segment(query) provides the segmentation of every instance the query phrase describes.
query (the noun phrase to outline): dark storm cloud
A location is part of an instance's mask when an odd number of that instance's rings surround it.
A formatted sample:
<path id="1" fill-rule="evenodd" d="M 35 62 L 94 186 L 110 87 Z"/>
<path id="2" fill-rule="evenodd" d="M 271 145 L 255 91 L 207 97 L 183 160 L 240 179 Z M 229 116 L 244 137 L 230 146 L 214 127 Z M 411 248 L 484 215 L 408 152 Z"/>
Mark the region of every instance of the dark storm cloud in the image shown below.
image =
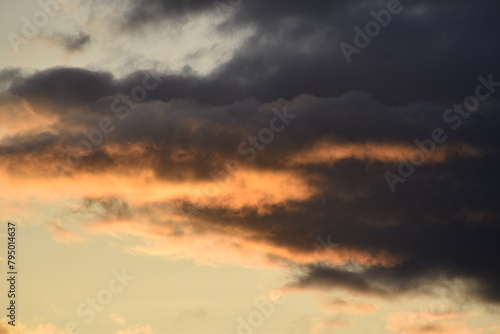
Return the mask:
<path id="1" fill-rule="evenodd" d="M 423 289 L 430 282 L 437 282 L 441 279 L 469 279 L 480 284 L 470 289 L 471 296 L 483 300 L 498 303 L 500 299 L 498 280 L 500 276 L 500 260 L 497 255 L 500 250 L 498 240 L 500 236 L 498 204 L 500 182 L 496 174 L 496 167 L 500 162 L 497 151 L 493 157 L 478 159 L 462 159 L 437 166 L 428 166 L 421 169 L 395 193 L 388 192 L 381 175 L 391 164 L 362 162 L 354 159 L 343 160 L 331 167 L 308 166 L 306 175 L 322 176 L 324 192 L 306 203 L 295 202 L 273 207 L 271 213 L 263 215 L 250 209 L 243 212 L 225 209 L 198 208 L 199 216 L 220 226 L 239 226 L 266 236 L 262 241 L 289 249 L 315 251 L 319 245 L 314 240 L 330 235 L 333 242 L 341 244 L 340 248 L 332 249 L 333 254 L 343 248 L 360 250 L 374 255 L 386 252 L 399 256 L 404 260 L 394 267 L 369 266 L 366 270 L 352 272 L 342 268 L 311 267 L 297 285 L 301 287 L 319 287 L 330 289 L 341 287 L 355 291 L 390 297 L 402 293 L 411 293 Z M 468 213 L 480 213 L 479 218 L 471 220 Z M 361 196 L 355 195 L 362 189 Z"/>
<path id="2" fill-rule="evenodd" d="M 226 106 L 211 105 L 191 99 L 149 102 L 138 105 L 126 120 L 114 122 L 116 129 L 106 137 L 106 144 L 116 143 L 126 147 L 138 142 L 147 149 L 137 156 L 115 156 L 99 148 L 84 160 L 80 171 L 102 171 L 138 165 L 152 167 L 157 177 L 170 180 L 210 179 L 209 173 L 223 170 L 225 161 L 236 160 L 242 165 L 265 171 L 290 171 L 302 176 L 321 192 L 308 200 L 270 206 L 266 215 L 251 208 L 236 210 L 223 207 L 195 207 L 197 214 L 194 219 L 218 231 L 230 227 L 256 232 L 255 240 L 297 251 L 315 251 L 315 237 L 329 235 L 343 247 L 376 255 L 385 252 L 403 258 L 401 264 L 391 267 L 370 267 L 360 272 L 349 272 L 341 268 L 314 268 L 297 284 L 301 286 L 344 287 L 354 291 L 389 296 L 420 290 L 419 285 L 436 277 L 471 279 L 480 283 L 470 294 L 482 300 L 499 302 L 500 260 L 494 255 L 500 252 L 498 221 L 500 217 L 498 206 L 500 183 L 496 168 L 500 164 L 498 124 L 500 114 L 499 101 L 493 98 L 465 121 L 461 128 L 454 130 L 442 118 L 445 108 L 430 104 L 416 104 L 405 107 L 385 106 L 364 93 L 353 92 L 337 98 L 318 98 L 304 94 L 290 101 L 281 100 L 267 106 L 254 100 L 245 100 Z M 392 194 L 382 173 L 397 168 L 399 161 L 364 159 L 356 156 L 341 158 L 332 164 L 321 161 L 292 165 L 286 163 L 288 155 L 301 155 L 311 150 L 315 143 L 324 140 L 337 144 L 413 145 L 414 139 L 428 138 L 435 127 L 444 128 L 450 138 L 435 154 L 466 144 L 479 153 L 470 155 L 453 152 L 443 161 L 422 165 Z M 268 125 L 274 107 L 280 109 L 284 104 L 297 117 L 250 163 L 237 150 L 238 144 Z M 18 155 L 46 153 L 85 137 L 71 138 L 66 135 L 56 140 L 54 136 L 21 137 L 5 142 L 0 153 L 4 159 Z M 104 212 L 103 217 L 114 217 L 124 209 L 132 220 L 137 209 L 118 199 L 87 199 L 85 205 Z M 88 109 L 83 115 L 73 114 L 63 117 L 63 124 L 73 125 L 82 124 L 90 130 L 105 115 L 113 117 L 112 111 Z M 115 83 L 122 90 L 126 80 Z M 380 146 L 379 154 L 383 155 L 385 149 Z"/>
<path id="3" fill-rule="evenodd" d="M 16 68 L 7 68 L 0 70 L 0 88 L 4 85 L 10 86 L 14 80 L 23 78 L 22 77 L 22 73 L 20 69 Z"/>
<path id="4" fill-rule="evenodd" d="M 160 21 L 160 20 L 165 19 L 179 23 L 187 22 L 188 16 L 190 14 L 197 14 L 214 8 L 212 1 L 186 0 L 179 1 L 179 0 L 142 0 L 131 2 L 125 14 L 126 24 L 125 26 L 132 27 L 136 27 L 147 23 Z"/>
<path id="5" fill-rule="evenodd" d="M 393 16 L 390 24 L 358 55 L 354 54 L 352 64 L 347 63 L 339 47 L 341 41 L 353 44 L 355 25 L 364 29 L 365 23 L 371 20 L 370 10 L 386 9 L 386 2 L 374 2 L 371 6 L 364 2 L 347 2 L 328 5 L 323 2 L 302 5 L 255 2 L 245 2 L 248 7 L 238 11 L 231 24 L 258 23 L 255 37 L 227 64 L 222 65 L 220 71 L 222 77 L 255 78 L 261 85 L 254 87 L 254 94 L 265 98 L 290 97 L 303 92 L 321 96 L 335 96 L 353 90 L 360 90 L 368 93 L 385 103 L 402 104 L 421 100 L 448 103 L 459 98 L 471 90 L 470 84 L 479 73 L 500 71 L 496 56 L 499 52 L 498 46 L 492 42 L 500 30 L 496 13 L 499 4 L 490 1 L 478 6 L 466 6 L 464 2 L 400 2 L 404 8 L 401 14 Z"/>
<path id="6" fill-rule="evenodd" d="M 481 73 L 500 72 L 497 56 L 500 52 L 495 40 L 500 31 L 497 1 L 483 1 L 480 6 L 471 6 L 468 1 L 416 2 L 401 1 L 402 13 L 393 16 L 390 24 L 381 31 L 360 54 L 354 54 L 352 63 L 348 64 L 339 46 L 342 41 L 354 45 L 354 26 L 364 29 L 365 24 L 373 19 L 370 10 L 380 11 L 387 8 L 387 1 L 317 1 L 313 2 L 293 1 L 258 1 L 243 1 L 220 26 L 220 33 L 224 35 L 235 28 L 251 26 L 255 29 L 255 33 L 228 63 L 221 64 L 214 76 L 217 82 L 245 83 L 243 87 L 247 95 L 263 100 L 273 100 L 279 98 L 291 98 L 299 94 L 308 93 L 318 96 L 337 96 L 353 90 L 365 91 L 385 103 L 395 105 L 424 100 L 447 104 L 461 97 L 471 89 L 470 83 Z M 168 21 L 178 11 L 197 13 L 203 10 L 206 15 L 218 15 L 210 1 L 196 3 L 146 0 L 141 2 L 129 13 L 139 15 L 140 19 L 134 18 L 129 24 L 145 23 L 162 16 Z M 155 15 L 149 16 L 140 14 L 148 8 L 156 8 Z"/>
<path id="7" fill-rule="evenodd" d="M 355 291 L 362 291 L 379 295 L 394 296 L 400 293 L 410 293 L 425 289 L 425 281 L 437 283 L 445 279 L 452 280 L 458 278 L 475 282 L 464 291 L 471 297 L 490 302 L 498 303 L 500 299 L 500 291 L 497 283 L 500 276 L 499 266 L 500 262 L 495 255 L 500 249 L 497 242 L 500 231 L 496 225 L 468 224 L 458 219 L 444 220 L 437 223 L 430 223 L 422 219 L 409 219 L 399 225 L 383 229 L 354 224 L 350 238 L 367 246 L 372 242 L 386 241 L 374 248 L 387 247 L 407 256 L 406 260 L 394 268 L 372 267 L 360 272 L 351 272 L 333 268 L 319 267 L 311 267 L 309 272 L 296 284 L 301 287 L 312 287 L 317 286 L 325 288 L 346 287 Z M 340 241 L 347 235 L 344 231 L 337 234 Z M 353 231 L 358 227 L 358 232 Z"/>
<path id="8" fill-rule="evenodd" d="M 132 73 L 121 79 L 114 78 L 111 73 L 94 71 L 78 68 L 66 68 L 59 67 L 42 70 L 25 76 L 15 70 L 3 70 L 3 79 L 8 85 L 7 92 L 22 97 L 33 103 L 42 102 L 65 107 L 70 105 L 85 106 L 95 105 L 99 99 L 118 93 L 130 95 L 135 87 L 144 85 L 144 76 L 157 76 L 161 82 L 159 86 L 148 92 L 145 100 L 157 100 L 166 101 L 182 98 L 190 98 L 201 102 L 215 104 L 229 104 L 248 97 L 244 92 L 245 87 L 236 84 L 233 80 L 220 78 L 208 78 L 191 75 L 163 74 L 157 74 L 153 71 L 139 71 Z M 63 114 L 68 109 L 59 109 Z"/>
<path id="9" fill-rule="evenodd" d="M 368 142 L 391 144 L 413 145 L 414 140 L 428 138 L 435 127 L 445 127 L 449 131 L 450 124 L 443 122 L 444 108 L 427 103 L 416 104 L 406 107 L 391 107 L 383 105 L 364 93 L 352 92 L 341 97 L 319 99 L 312 96 L 302 95 L 290 101 L 281 100 L 265 105 L 254 99 L 248 99 L 224 105 L 230 101 L 225 100 L 227 91 L 221 91 L 194 77 L 162 76 L 159 87 L 149 92 L 145 103 L 136 103 L 125 120 L 120 120 L 112 107 L 118 92 L 129 95 L 135 87 L 140 87 L 147 72 L 138 72 L 120 80 L 113 80 L 111 74 L 77 69 L 66 69 L 59 68 L 40 72 L 23 79 L 18 79 L 8 90 L 36 105 L 38 101 L 60 105 L 61 121 L 64 126 L 59 132 L 63 146 L 74 137 L 86 139 L 83 135 L 71 133 L 68 129 L 84 126 L 88 131 L 97 126 L 102 117 L 113 117 L 116 129 L 105 138 L 111 142 L 122 144 L 133 142 L 147 143 L 153 156 L 158 155 L 158 172 L 163 169 L 176 151 L 190 152 L 191 159 L 166 168 L 167 175 L 195 168 L 197 177 L 207 177 L 206 169 L 214 168 L 213 163 L 237 155 L 243 162 L 249 157 L 237 153 L 237 146 L 251 135 L 255 136 L 261 129 L 269 126 L 273 108 L 281 109 L 286 105 L 290 113 L 297 115 L 300 121 L 294 122 L 263 151 L 253 163 L 261 168 L 271 168 L 291 153 L 309 149 L 319 140 L 329 140 L 340 144 L 363 144 Z M 486 151 L 494 150 L 498 123 L 498 102 L 492 98 L 460 128 L 459 135 L 451 134 L 448 144 L 477 146 Z M 113 159 L 106 159 L 95 156 L 96 160 L 86 159 L 86 163 L 111 163 Z M 94 153 L 105 154 L 97 148 Z M 217 159 L 206 159 L 217 155 Z M 216 101 L 224 102 L 217 106 Z"/>
<path id="10" fill-rule="evenodd" d="M 25 98 L 30 102 L 36 104 L 47 104 L 65 107 L 73 106 L 78 107 L 91 104 L 101 98 L 113 94 L 115 91 L 112 75 L 108 73 L 98 72 L 94 72 L 78 68 L 52 68 L 54 69 L 44 70 L 14 81 L 10 86 L 8 90 L 9 93 Z"/>

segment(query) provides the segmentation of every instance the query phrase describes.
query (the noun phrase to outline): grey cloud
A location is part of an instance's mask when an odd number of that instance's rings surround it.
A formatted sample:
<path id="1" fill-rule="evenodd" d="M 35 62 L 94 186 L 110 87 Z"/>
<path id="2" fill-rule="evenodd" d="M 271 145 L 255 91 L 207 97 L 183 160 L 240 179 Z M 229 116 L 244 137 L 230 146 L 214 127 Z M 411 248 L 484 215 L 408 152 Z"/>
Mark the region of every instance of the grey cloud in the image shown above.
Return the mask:
<path id="1" fill-rule="evenodd" d="M 62 45 L 65 51 L 71 52 L 80 51 L 84 49 L 85 47 L 91 43 L 91 35 L 87 34 L 83 32 L 81 32 L 77 35 L 73 36 L 63 36 L 62 39 Z"/>

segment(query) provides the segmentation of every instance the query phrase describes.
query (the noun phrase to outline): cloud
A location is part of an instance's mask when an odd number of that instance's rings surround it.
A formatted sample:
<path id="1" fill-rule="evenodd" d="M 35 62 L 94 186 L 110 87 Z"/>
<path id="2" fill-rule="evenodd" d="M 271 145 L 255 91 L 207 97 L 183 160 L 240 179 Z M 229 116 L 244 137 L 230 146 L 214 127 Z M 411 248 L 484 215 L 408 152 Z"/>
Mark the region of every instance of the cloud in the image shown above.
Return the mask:
<path id="1" fill-rule="evenodd" d="M 212 2 L 207 2 L 191 0 L 181 2 L 173 0 L 142 0 L 137 2 L 130 2 L 125 11 L 125 27 L 137 27 L 152 22 L 157 22 L 163 19 L 173 20 L 179 23 L 183 23 L 187 22 L 190 16 L 214 9 Z"/>
<path id="2" fill-rule="evenodd" d="M 339 43 L 355 44 L 355 26 L 363 30 L 375 13 L 387 8 L 387 1 L 268 1 L 256 0 L 228 1 L 232 9 L 223 16 L 213 1 L 142 0 L 121 2 L 108 0 L 86 10 L 77 26 L 39 37 L 71 54 L 92 49 L 92 65 L 85 67 L 57 67 L 31 71 L 15 68 L 0 69 L 0 203 L 2 218 L 44 225 L 56 241 L 71 245 L 104 235 L 131 254 L 176 260 L 189 259 L 207 266 L 229 265 L 286 269 L 292 276 L 282 291 L 333 293 L 321 304 L 325 317 L 304 316 L 293 331 L 325 333 L 352 325 L 355 317 L 378 317 L 385 304 L 440 296 L 430 304 L 443 306 L 438 310 L 388 312 L 386 330 L 397 333 L 498 333 L 499 327 L 469 328 L 470 305 L 480 304 L 485 312 L 494 313 L 500 302 L 499 217 L 500 107 L 498 90 L 454 126 L 443 116 L 476 91 L 479 76 L 492 78 L 495 90 L 500 82 L 499 47 L 495 41 L 500 32 L 496 1 L 487 0 L 473 6 L 468 0 L 401 1 L 403 10 L 347 63 Z M 128 323 L 122 315 L 112 313 L 107 324 L 120 328 L 115 334 L 154 334 L 152 326 Z M 424 158 L 392 193 L 384 176 L 387 171 L 398 172 L 417 153 Z M 15 329 L 0 326 L 0 334 L 63 333 L 56 325 L 45 323 L 29 328 L 21 324 Z M 173 321 L 180 327 L 211 317 L 204 308 L 181 309 Z M 109 69 L 126 58 L 124 68 L 139 69 L 118 75 Z M 436 129 L 441 129 L 446 138 L 442 144 L 428 144 Z M 98 46 L 109 46 L 111 58 L 100 59 Z M 181 69 L 175 72 L 152 70 L 171 67 Z"/>
<path id="3" fill-rule="evenodd" d="M 0 70 L 0 90 L 4 90 L 9 86 L 11 85 L 14 80 L 23 78 L 22 77 L 22 72 L 20 69 L 16 68 L 4 68 Z"/>
<path id="4" fill-rule="evenodd" d="M 318 1 L 307 5 L 299 1 L 287 1 L 282 0 L 271 3 L 264 1 L 241 1 L 218 26 L 213 27 L 213 34 L 224 34 L 252 26 L 254 33 L 228 62 L 222 63 L 212 76 L 219 83 L 229 81 L 244 88 L 246 95 L 268 101 L 283 98 L 289 99 L 304 93 L 325 97 L 341 95 L 354 90 L 366 92 L 385 104 L 398 105 L 422 101 L 431 101 L 442 105 L 449 104 L 465 96 L 474 88 L 471 84 L 479 74 L 500 72 L 494 55 L 498 47 L 490 42 L 500 30 L 500 26 L 493 13 L 496 6 L 496 1 L 485 1 L 482 6 L 472 6 L 466 1 L 421 1 L 417 3 L 401 2 L 402 13 L 392 16 L 391 22 L 358 54 L 354 55 L 352 64 L 348 64 L 339 46 L 342 41 L 354 45 L 355 27 L 364 28 L 366 23 L 375 20 L 370 11 L 378 12 L 387 8 L 387 1 Z M 217 11 L 211 2 L 156 0 L 142 0 L 126 8 L 124 27 L 133 28 L 143 25 L 173 22 L 181 25 L 198 19 L 200 15 L 217 17 Z M 479 20 L 484 23 L 484 27 L 478 27 L 473 23 Z M 232 94 L 230 85 L 225 94 Z M 134 28 L 123 30 L 135 32 Z"/>
<path id="5" fill-rule="evenodd" d="M 91 37 L 90 35 L 83 32 L 80 32 L 78 35 L 74 36 L 65 36 L 63 46 L 66 51 L 71 52 L 80 51 L 87 45 L 91 42 Z"/>
<path id="6" fill-rule="evenodd" d="M 9 88 L 9 92 L 15 95 L 26 99 L 31 103 L 40 106 L 47 104 L 51 106 L 58 105 L 64 107 L 66 111 L 69 106 L 77 108 L 82 106 L 91 104 L 100 98 L 112 94 L 114 90 L 112 82 L 112 75 L 108 73 L 94 72 L 78 68 L 53 68 L 53 69 L 37 72 L 22 79 L 15 80 Z"/>
<path id="7" fill-rule="evenodd" d="M 477 333 L 483 333 L 482 329 L 471 329 L 464 321 L 464 314 L 446 313 L 407 312 L 398 312 L 389 314 L 387 324 L 387 329 L 402 334 L 425 333 L 425 334 L 452 333 L 470 334 Z"/>
<path id="8" fill-rule="evenodd" d="M 355 313 L 355 314 L 376 313 L 379 311 L 379 307 L 373 304 L 358 300 L 350 300 L 342 298 L 333 298 L 335 299 L 328 300 L 323 303 L 325 309 L 329 312 L 346 312 L 350 314 Z"/>
<path id="9" fill-rule="evenodd" d="M 109 315 L 110 320 L 111 320 L 115 323 L 119 324 L 120 325 L 124 325 L 126 321 L 126 319 L 122 316 L 118 314 L 114 313 L 113 313 Z"/>
<path id="10" fill-rule="evenodd" d="M 50 35 L 43 35 L 42 38 L 47 41 L 55 43 L 63 49 L 66 53 L 71 54 L 82 51 L 91 44 L 92 40 L 91 35 L 81 30 L 72 34 L 66 33 L 54 33 Z"/>
<path id="11" fill-rule="evenodd" d="M 178 258 L 194 258 L 203 263 L 240 262 L 243 257 L 253 253 L 256 265 L 301 266 L 303 275 L 296 281 L 299 288 L 338 286 L 360 294 L 393 296 L 416 289 L 420 281 L 432 286 L 432 277 L 461 278 L 476 282 L 467 291 L 474 299 L 495 302 L 500 301 L 498 261 L 490 256 L 498 251 L 496 219 L 498 212 L 496 201 L 499 187 L 495 167 L 498 163 L 498 133 L 496 123 L 500 110 L 497 99 L 492 98 L 483 110 L 473 113 L 457 131 L 441 119 L 445 108 L 433 103 L 416 103 L 399 107 L 385 105 L 363 92 L 351 92 L 342 96 L 325 98 L 308 95 L 266 102 L 250 98 L 228 103 L 214 103 L 225 99 L 222 91 L 209 103 L 192 88 L 204 80 L 164 75 L 161 84 L 183 79 L 194 84 L 163 96 L 162 85 L 142 102 L 135 101 L 126 118 L 120 119 L 111 107 L 119 92 L 130 92 L 148 73 L 140 71 L 118 81 L 109 73 L 74 69 L 56 68 L 15 79 L 0 108 L 12 126 L 0 140 L 1 181 L 12 200 L 29 196 L 59 201 L 69 198 L 81 201 L 80 216 L 87 224 L 89 233 L 100 232 L 122 237 L 126 234 L 142 238 L 145 242 L 128 248 L 132 252 Z M 383 175 L 388 170 L 397 170 L 400 161 L 419 148 L 414 141 L 429 138 L 436 126 L 445 129 L 448 139 L 392 194 Z M 275 111 L 283 112 L 285 106 L 287 113 L 295 116 L 265 145 L 255 147 L 255 160 L 239 148 L 243 142 L 248 146 L 252 136 L 258 138 L 274 119 L 280 123 Z M 317 248 L 316 237 L 329 235 L 342 246 L 333 252 Z M 107 133 L 97 132 L 103 119 L 109 120 L 112 130 Z M 193 243 L 193 238 L 205 238 L 195 247 L 183 247 Z M 59 173 L 53 163 L 65 166 L 66 173 Z M 195 97 L 187 99 L 186 92 L 193 92 Z M 357 270 L 349 269 L 350 262 Z"/>
<path id="12" fill-rule="evenodd" d="M 337 44 L 354 40 L 354 29 L 372 19 L 371 10 L 382 10 L 387 2 L 317 1 L 313 4 L 280 0 L 271 2 L 245 0 L 231 15 L 214 24 L 211 33 L 222 34 L 229 29 L 252 28 L 255 33 L 211 73 L 203 76 L 187 71 L 180 73 L 138 71 L 119 78 L 107 71 L 57 67 L 27 74 L 15 69 L 1 70 L 0 81 L 5 88 L 0 98 L 0 121 L 6 126 L 0 130 L 0 181 L 9 195 L 7 212 L 17 212 L 13 201 L 31 196 L 58 203 L 69 197 L 81 204 L 73 213 L 81 219 L 87 233 L 105 233 L 119 238 L 138 237 L 143 242 L 126 248 L 131 252 L 173 258 L 193 258 L 202 263 L 238 263 L 251 253 L 252 265 L 300 267 L 295 289 L 340 287 L 360 295 L 392 297 L 429 292 L 438 280 L 461 279 L 469 283 L 464 290 L 473 301 L 496 303 L 500 302 L 499 267 L 498 221 L 499 180 L 497 176 L 500 108 L 497 93 L 487 100 L 455 130 L 443 117 L 445 112 L 474 92 L 479 74 L 500 80 L 495 40 L 500 27 L 493 11 L 496 2 L 486 1 L 480 6 L 470 6 L 464 1 L 404 3 L 404 11 L 348 65 Z M 171 20 L 178 26 L 202 16 L 215 14 L 212 2 L 142 0 L 125 6 L 124 35 L 139 27 Z M 383 173 L 399 169 L 401 161 L 410 159 L 413 152 L 421 152 L 426 159 L 392 194 Z M 431 137 L 435 128 L 442 128 L 447 140 L 428 155 L 419 143 Z M 334 250 L 321 249 L 315 239 L 330 236 L 342 246 Z M 55 237 L 67 241 L 84 237 L 52 226 Z M 90 36 L 83 34 L 67 42 L 72 49 L 88 45 Z M 138 99 L 131 100 L 144 85 L 146 77 L 159 84 Z M 278 119 L 275 110 L 284 111 L 297 117 L 288 122 Z M 270 131 L 271 123 L 284 125 L 282 130 Z M 474 22 L 480 20 L 486 28 L 479 30 Z M 109 131 L 100 131 L 103 123 Z"/>
<path id="13" fill-rule="evenodd" d="M 79 243 L 83 242 L 83 238 L 79 235 L 58 225 L 54 224 L 48 225 L 48 229 L 52 232 L 54 239 L 58 241 L 66 244 L 70 244 Z"/>

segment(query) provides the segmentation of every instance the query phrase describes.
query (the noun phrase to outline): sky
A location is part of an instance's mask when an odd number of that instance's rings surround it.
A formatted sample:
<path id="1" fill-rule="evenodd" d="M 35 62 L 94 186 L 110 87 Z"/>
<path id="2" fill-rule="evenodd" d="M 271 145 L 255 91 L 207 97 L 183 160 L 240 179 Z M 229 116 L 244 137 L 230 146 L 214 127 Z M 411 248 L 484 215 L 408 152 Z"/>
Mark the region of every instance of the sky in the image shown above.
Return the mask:
<path id="1" fill-rule="evenodd" d="M 5 311 L 12 299 L 17 307 L 14 327 L 6 311 L 0 317 L 0 334 L 359 334 L 500 334 L 500 179 L 497 168 L 500 162 L 500 50 L 498 44 L 500 6 L 497 1 L 361 0 L 348 1 L 176 0 L 22 0 L 0 4 L 0 246 L 0 305 Z M 8 222 L 16 226 L 16 298 L 8 297 Z"/>

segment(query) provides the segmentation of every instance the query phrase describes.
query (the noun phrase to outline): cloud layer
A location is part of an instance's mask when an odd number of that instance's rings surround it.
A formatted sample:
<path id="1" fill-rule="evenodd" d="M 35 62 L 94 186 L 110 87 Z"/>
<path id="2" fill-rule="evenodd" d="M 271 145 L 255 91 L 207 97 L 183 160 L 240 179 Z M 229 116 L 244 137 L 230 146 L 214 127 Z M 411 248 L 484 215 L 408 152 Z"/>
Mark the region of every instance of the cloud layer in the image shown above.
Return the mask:
<path id="1" fill-rule="evenodd" d="M 495 40 L 500 28 L 491 0 L 474 7 L 463 1 L 400 3 L 404 10 L 348 64 L 338 45 L 343 41 L 353 43 L 355 25 L 360 27 L 373 18 L 369 11 L 387 8 L 383 1 L 318 1 L 314 2 L 245 0 L 218 24 L 214 33 L 223 34 L 228 29 L 251 27 L 255 32 L 229 60 L 205 77 L 192 73 L 160 73 L 147 68 L 119 78 L 107 71 L 61 67 L 27 73 L 13 68 L 0 71 L 0 83 L 5 88 L 0 95 L 0 180 L 14 200 L 35 196 L 51 202 L 75 197 L 80 204 L 65 214 L 81 218 L 85 233 L 105 233 L 118 237 L 137 236 L 144 242 L 127 248 L 130 252 L 179 258 L 190 257 L 207 264 L 225 262 L 300 268 L 291 289 L 342 288 L 352 293 L 387 299 L 430 292 L 436 281 L 459 279 L 465 282 L 461 292 L 477 302 L 500 303 L 499 218 L 500 181 L 498 177 L 500 104 L 496 90 L 500 76 Z M 123 34 L 169 20 L 180 26 L 194 18 L 215 14 L 212 2 L 141 0 L 124 8 Z M 477 92 L 478 83 L 492 94 L 470 112 L 459 112 L 454 106 Z M 418 153 L 421 162 L 391 191 L 386 172 L 398 173 Z M 84 238 L 55 223 L 50 227 L 58 241 L 83 242 Z M 361 312 L 374 312 L 374 305 L 337 300 L 332 303 Z M 65 43 L 69 50 L 79 50 L 92 39 L 86 34 Z M 330 236 L 337 245 L 334 249 L 325 248 L 316 240 Z M 401 313 L 390 319 L 390 329 L 402 328 Z M 438 128 L 443 142 L 428 143 Z M 479 78 L 492 78 L 488 87 Z"/>

